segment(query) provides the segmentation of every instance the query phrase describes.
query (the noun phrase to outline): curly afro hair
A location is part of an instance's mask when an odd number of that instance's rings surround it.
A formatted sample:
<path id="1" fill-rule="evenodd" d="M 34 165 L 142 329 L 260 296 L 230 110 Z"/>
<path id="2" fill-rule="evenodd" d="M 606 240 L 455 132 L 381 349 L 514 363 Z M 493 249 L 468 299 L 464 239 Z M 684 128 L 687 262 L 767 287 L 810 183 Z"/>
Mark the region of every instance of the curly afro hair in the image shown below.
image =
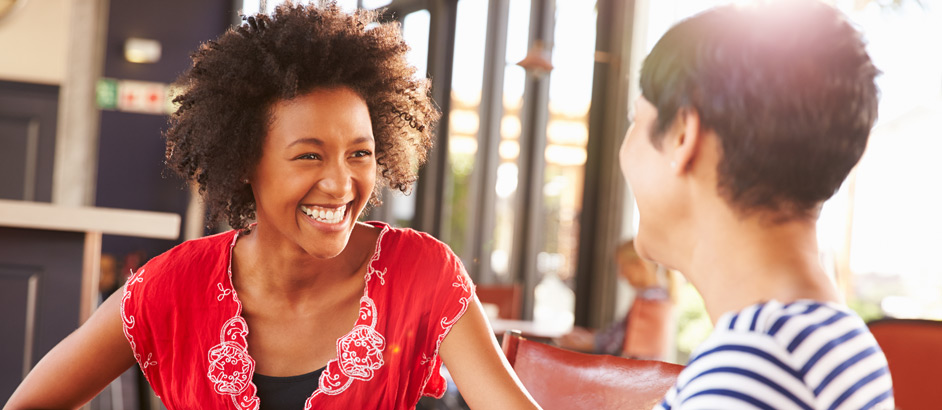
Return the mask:
<path id="1" fill-rule="evenodd" d="M 377 23 L 378 12 L 361 10 L 348 14 L 333 2 L 321 6 L 288 4 L 277 7 L 271 16 L 262 14 L 247 17 L 240 27 L 230 29 L 216 40 L 205 43 L 192 55 L 193 65 L 175 83 L 183 92 L 173 100 L 179 106 L 171 116 L 169 128 L 166 132 L 166 165 L 189 181 L 195 181 L 209 211 L 211 224 L 223 216 L 233 228 L 244 229 L 255 217 L 255 200 L 250 186 L 243 181 L 260 160 L 262 145 L 272 120 L 272 107 L 275 102 L 303 95 L 317 88 L 346 86 L 358 93 L 368 105 L 376 146 L 377 182 L 370 203 L 375 206 L 381 203 L 378 194 L 383 185 L 408 193 L 432 144 L 432 131 L 441 114 L 430 96 L 428 79 L 416 79 L 416 69 L 407 62 L 406 55 L 409 48 L 403 40 L 398 23 Z"/>

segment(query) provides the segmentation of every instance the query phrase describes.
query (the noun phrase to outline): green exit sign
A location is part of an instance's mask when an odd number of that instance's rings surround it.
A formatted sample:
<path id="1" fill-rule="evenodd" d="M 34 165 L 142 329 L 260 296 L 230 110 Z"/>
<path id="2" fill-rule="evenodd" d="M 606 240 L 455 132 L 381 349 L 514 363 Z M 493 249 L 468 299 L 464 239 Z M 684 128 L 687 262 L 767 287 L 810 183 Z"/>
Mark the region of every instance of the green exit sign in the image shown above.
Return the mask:
<path id="1" fill-rule="evenodd" d="M 96 87 L 96 99 L 98 107 L 102 109 L 108 109 L 112 110 L 116 108 L 118 100 L 118 82 L 113 79 L 102 78 L 98 80 Z"/>

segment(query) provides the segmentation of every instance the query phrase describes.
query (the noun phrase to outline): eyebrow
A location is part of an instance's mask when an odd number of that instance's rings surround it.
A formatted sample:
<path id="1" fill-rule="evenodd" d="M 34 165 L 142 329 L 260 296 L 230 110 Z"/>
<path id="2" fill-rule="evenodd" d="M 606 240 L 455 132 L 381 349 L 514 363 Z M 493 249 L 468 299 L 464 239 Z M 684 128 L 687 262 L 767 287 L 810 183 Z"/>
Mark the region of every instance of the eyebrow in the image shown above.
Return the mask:
<path id="1" fill-rule="evenodd" d="M 319 146 L 325 145 L 324 141 L 320 139 L 312 137 L 302 138 L 293 141 L 285 147 L 288 148 L 301 144 L 309 144 Z M 372 137 L 367 137 L 365 136 L 357 138 L 351 142 L 351 145 L 375 141 Z"/>

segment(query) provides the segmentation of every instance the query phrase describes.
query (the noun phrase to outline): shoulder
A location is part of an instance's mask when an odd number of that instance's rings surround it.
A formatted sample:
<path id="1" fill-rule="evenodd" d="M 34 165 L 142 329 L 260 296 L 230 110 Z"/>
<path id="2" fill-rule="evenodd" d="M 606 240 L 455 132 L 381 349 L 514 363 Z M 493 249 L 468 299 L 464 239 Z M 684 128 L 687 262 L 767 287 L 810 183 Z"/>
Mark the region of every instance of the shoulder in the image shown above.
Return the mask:
<path id="1" fill-rule="evenodd" d="M 185 264 L 197 260 L 202 260 L 208 258 L 217 258 L 227 253 L 236 237 L 236 231 L 228 231 L 222 233 L 191 240 L 182 243 L 159 255 L 148 261 L 147 265 L 162 266 L 169 266 Z"/>
<path id="2" fill-rule="evenodd" d="M 389 269 L 397 279 L 396 284 L 441 297 L 446 300 L 459 299 L 473 292 L 474 286 L 461 261 L 452 251 L 448 245 L 426 233 L 408 228 L 393 228 L 379 222 L 369 222 L 373 226 L 382 227 L 383 231 L 380 235 L 374 259 L 379 261 L 378 270 Z"/>
<path id="3" fill-rule="evenodd" d="M 194 280 L 209 279 L 209 275 L 201 274 L 215 270 L 224 269 L 228 264 L 229 250 L 236 237 L 236 230 L 186 241 L 151 259 L 131 276 L 138 282 L 142 283 L 142 287 L 153 290 L 170 289 L 172 284 L 178 287 L 184 283 L 190 284 Z"/>
<path id="4" fill-rule="evenodd" d="M 368 222 L 373 226 L 382 229 L 379 239 L 382 253 L 393 252 L 399 261 L 413 260 L 425 263 L 455 263 L 457 259 L 450 247 L 430 234 L 409 228 L 394 228 L 380 222 Z"/>
<path id="5" fill-rule="evenodd" d="M 863 322 L 853 312 L 834 304 L 810 301 L 802 301 L 786 304 L 771 301 L 726 314 L 717 323 L 714 332 L 700 348 L 679 379 L 676 399 L 684 401 L 708 400 L 714 407 L 724 400 L 761 407 L 767 405 L 775 407 L 776 403 L 790 403 L 798 408 L 838 407 L 853 402 L 857 407 L 886 393 L 890 384 L 884 357 Z M 884 376 L 886 380 L 876 381 Z"/>

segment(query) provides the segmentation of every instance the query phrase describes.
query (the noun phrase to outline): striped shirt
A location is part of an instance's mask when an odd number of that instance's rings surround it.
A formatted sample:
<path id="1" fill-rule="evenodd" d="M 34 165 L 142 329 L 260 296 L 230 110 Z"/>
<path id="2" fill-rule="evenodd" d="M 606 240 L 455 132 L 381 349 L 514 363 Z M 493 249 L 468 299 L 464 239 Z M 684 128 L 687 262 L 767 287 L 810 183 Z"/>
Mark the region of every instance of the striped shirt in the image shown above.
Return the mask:
<path id="1" fill-rule="evenodd" d="M 861 318 L 845 307 L 836 304 L 811 301 L 799 301 L 787 304 L 771 301 L 723 315 L 718 321 L 713 333 L 697 350 L 658 408 L 666 410 L 675 409 L 894 409 L 892 384 L 885 356 Z"/>

